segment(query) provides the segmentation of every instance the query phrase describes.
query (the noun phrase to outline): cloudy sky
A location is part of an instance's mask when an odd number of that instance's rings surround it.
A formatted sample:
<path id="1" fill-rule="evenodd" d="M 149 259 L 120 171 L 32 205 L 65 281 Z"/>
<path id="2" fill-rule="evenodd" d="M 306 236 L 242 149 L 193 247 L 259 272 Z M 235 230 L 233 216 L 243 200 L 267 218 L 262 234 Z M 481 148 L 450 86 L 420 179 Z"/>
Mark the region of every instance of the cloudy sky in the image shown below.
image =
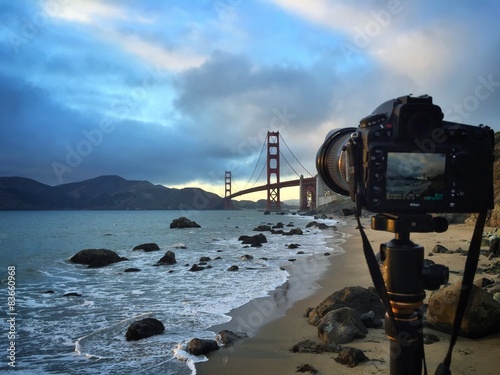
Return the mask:
<path id="1" fill-rule="evenodd" d="M 233 192 L 246 186 L 253 171 L 255 180 L 262 167 L 255 168 L 268 130 L 279 131 L 287 145 L 310 173 L 316 173 L 314 163 L 316 152 L 330 129 L 359 125 L 358 121 L 386 100 L 411 93 L 415 95 L 430 94 L 450 121 L 474 124 L 484 123 L 500 131 L 500 34 L 498 26 L 500 3 L 496 0 L 472 1 L 348 0 L 200 0 L 196 1 L 112 0 L 0 0 L 0 176 L 24 176 L 52 185 L 112 174 L 174 186 L 200 186 L 224 196 L 224 170 L 231 170 L 235 181 Z M 282 161 L 282 179 L 292 178 L 295 173 L 307 174 L 281 143 L 281 147 L 293 170 Z"/>

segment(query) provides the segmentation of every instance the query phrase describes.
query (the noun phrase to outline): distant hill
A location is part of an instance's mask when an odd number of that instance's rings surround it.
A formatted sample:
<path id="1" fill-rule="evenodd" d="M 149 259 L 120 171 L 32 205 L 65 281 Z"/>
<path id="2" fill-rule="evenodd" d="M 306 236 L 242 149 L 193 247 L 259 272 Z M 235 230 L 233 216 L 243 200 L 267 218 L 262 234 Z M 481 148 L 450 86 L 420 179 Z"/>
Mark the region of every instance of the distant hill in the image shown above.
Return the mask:
<path id="1" fill-rule="evenodd" d="M 127 180 L 118 176 L 102 176 L 96 178 L 74 183 L 62 184 L 54 187 L 40 183 L 31 179 L 19 177 L 0 177 L 0 210 L 76 210 L 80 209 L 97 210 L 121 210 L 132 209 L 149 210 L 153 209 L 168 210 L 210 210 L 223 208 L 223 199 L 217 195 L 198 188 L 175 189 L 153 184 L 147 181 Z"/>

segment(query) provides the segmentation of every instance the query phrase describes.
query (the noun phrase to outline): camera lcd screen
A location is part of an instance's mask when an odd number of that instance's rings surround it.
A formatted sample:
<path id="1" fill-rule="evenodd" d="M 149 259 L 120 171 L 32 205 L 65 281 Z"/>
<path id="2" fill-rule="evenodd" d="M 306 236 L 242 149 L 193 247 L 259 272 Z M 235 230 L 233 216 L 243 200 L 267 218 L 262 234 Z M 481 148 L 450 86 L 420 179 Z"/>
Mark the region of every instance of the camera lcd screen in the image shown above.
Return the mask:
<path id="1" fill-rule="evenodd" d="M 445 176 L 446 154 L 438 153 L 422 153 L 388 152 L 387 159 L 386 192 L 386 200 L 442 201 L 444 197 L 445 183 Z"/>

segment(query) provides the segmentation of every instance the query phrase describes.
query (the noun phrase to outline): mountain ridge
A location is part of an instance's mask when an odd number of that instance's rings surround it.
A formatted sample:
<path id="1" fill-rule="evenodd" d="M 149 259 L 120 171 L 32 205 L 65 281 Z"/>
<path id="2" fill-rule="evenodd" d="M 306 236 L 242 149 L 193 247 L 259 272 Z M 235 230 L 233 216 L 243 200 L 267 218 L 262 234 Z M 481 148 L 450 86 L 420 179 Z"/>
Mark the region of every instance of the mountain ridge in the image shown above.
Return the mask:
<path id="1" fill-rule="evenodd" d="M 191 188 L 176 189 L 154 184 L 148 181 L 138 180 L 128 180 L 122 177 L 114 175 L 105 175 L 81 181 L 52 186 L 44 184 L 32 179 L 23 177 L 0 177 L 0 210 L 76 210 L 80 209 L 97 210 L 118 210 L 122 209 L 163 210 L 206 210 L 223 209 L 223 199 L 217 195 L 195 187 Z"/>

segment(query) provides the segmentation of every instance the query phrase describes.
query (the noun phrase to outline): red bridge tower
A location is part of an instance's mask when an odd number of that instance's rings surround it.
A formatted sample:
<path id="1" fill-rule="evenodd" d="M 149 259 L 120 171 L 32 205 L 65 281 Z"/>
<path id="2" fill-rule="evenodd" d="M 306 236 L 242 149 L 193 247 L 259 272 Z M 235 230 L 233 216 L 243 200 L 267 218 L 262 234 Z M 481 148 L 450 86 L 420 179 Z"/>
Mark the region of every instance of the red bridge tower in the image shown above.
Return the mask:
<path id="1" fill-rule="evenodd" d="M 279 132 L 274 132 L 268 131 L 267 136 L 267 185 L 275 184 L 275 187 L 269 187 L 267 191 L 267 211 L 281 211 L 280 192 L 279 186 L 280 180 L 280 162 L 279 139 Z"/>

